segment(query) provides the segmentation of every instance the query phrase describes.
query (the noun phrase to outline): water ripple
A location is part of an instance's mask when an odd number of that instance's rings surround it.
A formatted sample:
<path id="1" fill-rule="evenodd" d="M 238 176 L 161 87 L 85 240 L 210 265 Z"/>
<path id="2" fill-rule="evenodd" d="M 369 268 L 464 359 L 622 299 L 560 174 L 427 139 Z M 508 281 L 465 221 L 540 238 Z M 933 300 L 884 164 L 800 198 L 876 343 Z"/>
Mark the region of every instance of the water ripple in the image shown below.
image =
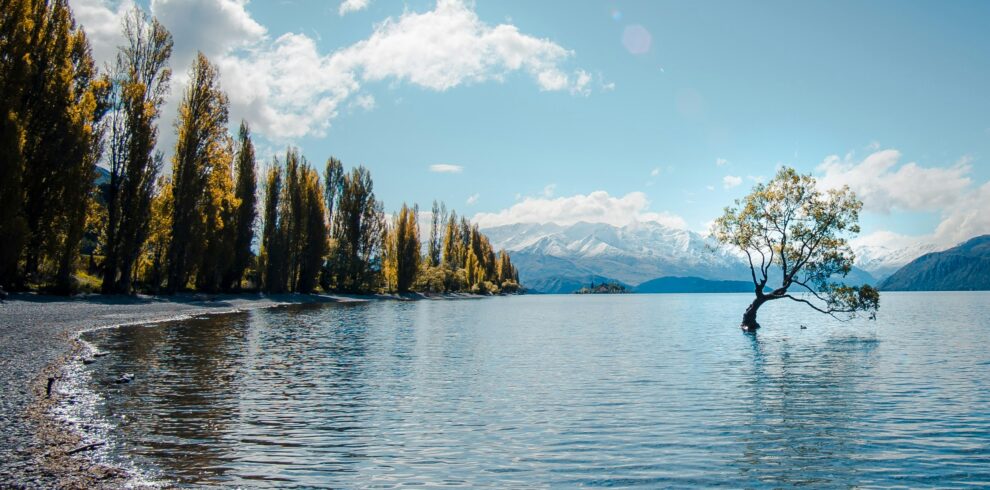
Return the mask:
<path id="1" fill-rule="evenodd" d="M 93 332 L 86 338 L 109 356 L 86 368 L 91 409 L 110 441 L 105 456 L 130 463 L 177 486 L 398 488 L 407 487 L 780 487 L 784 486 L 869 487 L 976 487 L 990 485 L 990 351 L 990 293 L 887 294 L 879 320 L 841 324 L 792 306 L 770 305 L 760 318 L 766 327 L 756 338 L 738 333 L 738 317 L 748 298 L 744 295 L 642 295 L 599 297 L 540 296 L 468 301 L 374 302 L 365 304 L 300 306 Z M 119 385 L 113 382 L 123 372 L 135 373 L 134 383 Z"/>

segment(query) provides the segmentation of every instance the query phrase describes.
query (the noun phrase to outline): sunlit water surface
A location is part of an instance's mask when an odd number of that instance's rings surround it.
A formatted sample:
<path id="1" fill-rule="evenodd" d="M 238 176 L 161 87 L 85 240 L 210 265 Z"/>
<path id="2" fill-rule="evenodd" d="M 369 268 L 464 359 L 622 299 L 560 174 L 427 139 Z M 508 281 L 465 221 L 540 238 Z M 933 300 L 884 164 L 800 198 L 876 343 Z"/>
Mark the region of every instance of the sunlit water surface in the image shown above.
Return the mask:
<path id="1" fill-rule="evenodd" d="M 293 307 L 91 332 L 85 337 L 107 355 L 83 371 L 84 386 L 96 401 L 91 407 L 108 442 L 102 457 L 138 467 L 144 477 L 181 485 L 339 487 L 462 486 L 466 487 L 681 486 L 779 487 L 784 486 L 988 486 L 990 476 L 990 293 L 887 293 L 877 321 L 836 322 L 795 303 L 768 305 L 760 314 L 764 328 L 756 337 L 742 333 L 736 325 L 750 297 L 737 295 L 527 296 L 455 301 L 381 302 Z M 136 381 L 123 385 L 112 382 L 122 373 L 133 373 Z"/>

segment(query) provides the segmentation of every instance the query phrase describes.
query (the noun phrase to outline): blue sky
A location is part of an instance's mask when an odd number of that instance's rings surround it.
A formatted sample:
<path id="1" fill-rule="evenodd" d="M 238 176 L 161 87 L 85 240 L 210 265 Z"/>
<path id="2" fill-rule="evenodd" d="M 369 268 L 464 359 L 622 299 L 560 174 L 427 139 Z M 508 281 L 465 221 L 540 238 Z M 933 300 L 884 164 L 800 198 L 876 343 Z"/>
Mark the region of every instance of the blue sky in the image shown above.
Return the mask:
<path id="1" fill-rule="evenodd" d="M 971 235 L 990 232 L 990 219 L 978 211 L 990 208 L 990 30 L 990 3 L 977 1 L 747 2 L 564 1 L 394 1 L 372 0 L 319 1 L 156 0 L 139 3 L 157 15 L 176 35 L 176 90 L 196 48 L 218 62 L 232 100 L 232 118 L 248 117 L 268 155 L 292 143 L 318 165 L 332 154 L 348 165 L 365 165 L 373 172 L 377 193 L 391 211 L 407 201 L 426 207 L 435 198 L 490 225 L 523 220 L 658 220 L 699 231 L 728 204 L 782 164 L 815 174 L 831 185 L 849 184 L 865 199 L 864 234 L 880 245 L 917 240 L 950 244 Z M 94 39 L 97 57 L 112 52 L 114 24 L 126 3 L 103 0 L 72 0 L 78 18 Z M 163 145 L 172 140 L 170 126 L 163 126 Z M 432 172 L 434 165 L 445 165 L 456 172 Z"/>

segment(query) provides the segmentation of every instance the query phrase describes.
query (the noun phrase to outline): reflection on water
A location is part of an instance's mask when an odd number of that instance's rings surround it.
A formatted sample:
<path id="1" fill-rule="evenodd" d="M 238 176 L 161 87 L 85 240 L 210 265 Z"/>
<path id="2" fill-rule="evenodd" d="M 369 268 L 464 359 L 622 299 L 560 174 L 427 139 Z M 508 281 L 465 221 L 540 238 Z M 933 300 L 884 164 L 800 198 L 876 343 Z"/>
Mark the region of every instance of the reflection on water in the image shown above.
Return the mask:
<path id="1" fill-rule="evenodd" d="M 879 321 L 842 324 L 790 305 L 771 305 L 760 319 L 765 327 L 757 337 L 741 334 L 735 326 L 748 298 L 742 295 L 531 296 L 467 301 L 384 302 L 293 307 L 90 333 L 89 340 L 109 355 L 91 366 L 91 388 L 104 396 L 97 411 L 117 425 L 110 452 L 131 455 L 140 467 L 180 485 L 382 487 L 414 485 L 483 487 L 598 486 L 929 486 L 990 485 L 990 293 L 885 294 Z M 133 383 L 118 385 L 112 381 L 125 371 L 137 375 Z"/>

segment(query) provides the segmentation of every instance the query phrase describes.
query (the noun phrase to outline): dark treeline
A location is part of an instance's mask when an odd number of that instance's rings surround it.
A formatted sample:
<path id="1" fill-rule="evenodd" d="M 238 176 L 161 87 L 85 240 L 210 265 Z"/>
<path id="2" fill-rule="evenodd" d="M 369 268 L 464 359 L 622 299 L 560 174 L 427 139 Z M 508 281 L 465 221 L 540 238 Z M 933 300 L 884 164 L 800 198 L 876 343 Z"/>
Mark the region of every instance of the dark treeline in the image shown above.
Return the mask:
<path id="1" fill-rule="evenodd" d="M 392 217 L 385 216 L 382 203 L 375 197 L 371 175 L 363 166 L 347 170 L 332 157 L 320 172 L 292 147 L 258 174 L 249 125 L 241 121 L 235 138 L 231 133 L 227 97 L 220 86 L 218 68 L 200 53 L 193 62 L 174 126 L 177 136 L 170 163 L 171 175 L 165 175 L 166 157 L 156 149 L 162 107 L 170 91 L 172 36 L 159 22 L 136 7 L 122 22 L 126 41 L 103 74 L 96 68 L 85 33 L 75 24 L 66 0 L 0 0 L 0 217 L 0 286 L 11 289 L 41 289 L 65 293 L 93 289 L 107 293 L 258 290 L 268 292 L 438 292 L 467 291 L 490 293 L 518 291 L 518 275 L 506 253 L 494 251 L 488 239 L 474 226 L 434 201 L 424 248 L 420 230 L 418 206 L 404 206 Z"/>

